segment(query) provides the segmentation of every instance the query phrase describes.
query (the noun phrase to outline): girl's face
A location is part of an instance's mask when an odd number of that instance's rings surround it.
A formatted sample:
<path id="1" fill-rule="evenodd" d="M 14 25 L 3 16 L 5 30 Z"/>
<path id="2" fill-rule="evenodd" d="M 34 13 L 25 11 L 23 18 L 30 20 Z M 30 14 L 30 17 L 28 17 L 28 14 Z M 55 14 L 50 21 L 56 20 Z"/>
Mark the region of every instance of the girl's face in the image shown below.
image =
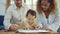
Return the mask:
<path id="1" fill-rule="evenodd" d="M 44 11 L 48 10 L 49 6 L 50 8 L 50 2 L 49 4 L 48 0 L 41 0 L 41 7 L 43 11 L 44 9 Z"/>
<path id="2" fill-rule="evenodd" d="M 36 18 L 36 17 L 32 15 L 29 13 L 27 17 L 29 25 L 30 24 L 32 24 Z"/>

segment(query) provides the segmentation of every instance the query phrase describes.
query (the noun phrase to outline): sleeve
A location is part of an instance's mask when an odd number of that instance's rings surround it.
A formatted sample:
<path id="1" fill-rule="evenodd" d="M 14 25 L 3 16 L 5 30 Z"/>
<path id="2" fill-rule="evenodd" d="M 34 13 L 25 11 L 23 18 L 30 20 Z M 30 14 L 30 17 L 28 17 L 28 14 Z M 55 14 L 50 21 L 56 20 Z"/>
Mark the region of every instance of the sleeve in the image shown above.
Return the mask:
<path id="1" fill-rule="evenodd" d="M 52 25 L 51 23 L 48 27 L 50 29 L 56 32 L 57 32 L 58 29 L 60 25 L 60 20 L 59 11 L 56 15 L 56 17 Z"/>
<path id="2" fill-rule="evenodd" d="M 42 22 L 41 21 L 38 13 L 36 11 L 36 21 L 38 25 L 42 28 L 43 26 L 42 27 Z"/>
<path id="3" fill-rule="evenodd" d="M 10 20 L 12 16 L 11 8 L 9 7 L 6 14 L 5 15 L 4 20 L 4 24 L 3 22 L 5 29 L 9 29 L 10 25 L 11 25 Z"/>

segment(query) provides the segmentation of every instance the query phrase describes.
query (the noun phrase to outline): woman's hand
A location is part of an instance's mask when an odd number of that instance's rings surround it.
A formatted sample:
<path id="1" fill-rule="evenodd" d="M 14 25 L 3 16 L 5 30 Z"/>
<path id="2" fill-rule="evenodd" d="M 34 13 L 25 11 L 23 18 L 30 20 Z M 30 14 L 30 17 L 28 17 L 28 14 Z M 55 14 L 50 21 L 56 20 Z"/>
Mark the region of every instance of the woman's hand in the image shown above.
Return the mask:
<path id="1" fill-rule="evenodd" d="M 35 30 L 39 30 L 41 27 L 38 25 L 36 25 L 35 28 Z"/>
<path id="2" fill-rule="evenodd" d="M 14 31 L 18 29 L 19 25 L 17 24 L 13 24 L 10 26 L 10 30 Z"/>
<path id="3" fill-rule="evenodd" d="M 46 30 L 51 32 L 54 31 L 48 28 L 43 28 L 43 30 Z"/>

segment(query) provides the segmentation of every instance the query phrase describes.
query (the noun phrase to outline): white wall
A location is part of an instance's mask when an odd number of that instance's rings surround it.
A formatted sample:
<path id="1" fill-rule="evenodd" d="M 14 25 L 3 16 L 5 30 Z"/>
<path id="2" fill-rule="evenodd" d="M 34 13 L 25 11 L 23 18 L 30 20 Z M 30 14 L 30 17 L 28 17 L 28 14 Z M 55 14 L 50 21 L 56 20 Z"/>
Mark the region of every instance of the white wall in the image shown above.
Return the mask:
<path id="1" fill-rule="evenodd" d="M 6 0 L 0 0 L 0 15 L 5 15 L 5 10 Z"/>

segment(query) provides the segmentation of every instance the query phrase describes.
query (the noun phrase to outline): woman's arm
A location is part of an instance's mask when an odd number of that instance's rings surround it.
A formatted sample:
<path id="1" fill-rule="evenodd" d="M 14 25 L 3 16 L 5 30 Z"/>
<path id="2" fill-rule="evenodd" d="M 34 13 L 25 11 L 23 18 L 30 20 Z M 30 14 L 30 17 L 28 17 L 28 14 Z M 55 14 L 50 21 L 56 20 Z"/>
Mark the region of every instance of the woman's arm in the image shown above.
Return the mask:
<path id="1" fill-rule="evenodd" d="M 53 31 L 56 31 L 56 33 L 60 25 L 60 19 L 59 12 L 57 10 L 56 17 L 53 23 L 48 26 L 47 27 Z"/>
<path id="2" fill-rule="evenodd" d="M 40 15 L 40 13 L 39 15 L 37 11 L 36 13 L 36 23 L 42 28 L 43 27 L 42 24 L 41 20 L 40 17 L 41 19 Z"/>

